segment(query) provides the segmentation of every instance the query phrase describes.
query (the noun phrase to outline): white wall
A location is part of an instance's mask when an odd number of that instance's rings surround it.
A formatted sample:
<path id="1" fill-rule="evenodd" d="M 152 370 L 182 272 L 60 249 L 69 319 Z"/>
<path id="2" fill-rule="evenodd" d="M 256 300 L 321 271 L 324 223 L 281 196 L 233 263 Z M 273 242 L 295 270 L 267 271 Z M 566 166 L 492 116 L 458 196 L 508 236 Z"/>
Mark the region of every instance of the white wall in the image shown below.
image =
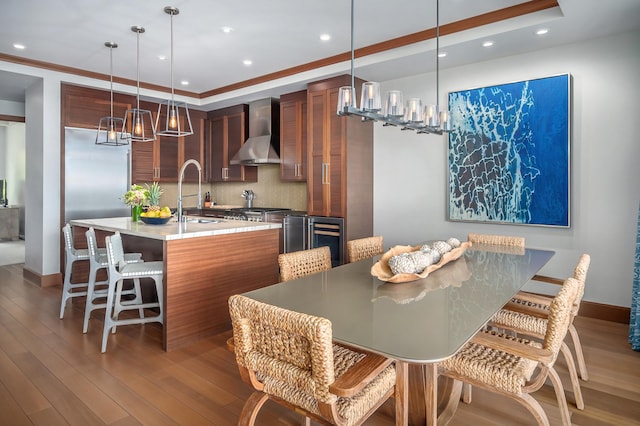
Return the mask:
<path id="1" fill-rule="evenodd" d="M 572 216 L 570 229 L 542 227 L 447 222 L 447 136 L 421 135 L 375 124 L 374 136 L 374 232 L 384 236 L 385 246 L 414 243 L 428 239 L 438 239 L 454 236 L 465 240 L 468 232 L 476 232 L 525 236 L 528 246 L 554 249 L 558 253 L 542 272 L 560 277 L 570 276 L 580 253 L 589 253 L 592 258 L 584 300 L 626 307 L 630 307 L 637 217 L 640 197 L 640 139 L 640 107 L 638 101 L 640 82 L 640 31 L 619 35 L 452 69 L 440 70 L 440 105 L 446 105 L 447 92 L 569 72 L 573 77 L 571 201 Z M 435 99 L 435 75 L 428 74 L 382 83 L 382 92 L 393 89 L 402 90 L 406 97 L 413 95 L 429 100 Z M 546 291 L 540 287 L 531 287 L 538 291 Z"/>

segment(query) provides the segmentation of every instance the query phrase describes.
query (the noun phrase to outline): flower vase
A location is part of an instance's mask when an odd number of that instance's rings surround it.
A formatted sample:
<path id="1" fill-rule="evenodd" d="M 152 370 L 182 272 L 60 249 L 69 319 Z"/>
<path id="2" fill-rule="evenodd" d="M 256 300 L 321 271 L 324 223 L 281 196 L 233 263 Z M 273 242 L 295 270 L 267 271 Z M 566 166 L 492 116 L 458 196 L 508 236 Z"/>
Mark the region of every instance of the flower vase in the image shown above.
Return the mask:
<path id="1" fill-rule="evenodd" d="M 140 205 L 135 205 L 133 206 L 132 207 L 132 222 L 138 222 L 140 221 L 140 217 L 142 210 L 142 206 Z"/>

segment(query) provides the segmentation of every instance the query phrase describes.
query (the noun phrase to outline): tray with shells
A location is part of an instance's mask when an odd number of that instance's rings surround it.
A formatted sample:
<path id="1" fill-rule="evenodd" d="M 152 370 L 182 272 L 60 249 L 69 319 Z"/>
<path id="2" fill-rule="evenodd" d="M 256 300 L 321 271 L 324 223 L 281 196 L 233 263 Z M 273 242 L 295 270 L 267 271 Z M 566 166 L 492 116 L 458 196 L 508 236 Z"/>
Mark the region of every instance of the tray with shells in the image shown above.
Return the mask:
<path id="1" fill-rule="evenodd" d="M 383 254 L 379 260 L 371 267 L 371 275 L 376 277 L 382 281 L 393 283 L 401 283 L 413 281 L 427 277 L 432 272 L 439 269 L 448 263 L 458 259 L 471 244 L 471 242 L 464 242 L 459 245 L 442 254 L 438 261 L 427 266 L 419 273 L 394 273 L 389 264 L 390 261 L 395 261 L 394 257 L 399 256 L 403 257 L 404 254 L 420 251 L 426 246 L 405 246 L 399 245 L 393 247 Z"/>

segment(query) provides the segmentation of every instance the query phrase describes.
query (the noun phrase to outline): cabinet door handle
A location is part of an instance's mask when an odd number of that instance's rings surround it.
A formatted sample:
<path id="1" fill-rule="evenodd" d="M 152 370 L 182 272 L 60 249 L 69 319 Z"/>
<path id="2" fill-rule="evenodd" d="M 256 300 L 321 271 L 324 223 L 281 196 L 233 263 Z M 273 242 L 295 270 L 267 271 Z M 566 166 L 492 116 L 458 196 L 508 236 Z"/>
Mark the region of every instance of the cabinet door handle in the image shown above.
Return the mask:
<path id="1" fill-rule="evenodd" d="M 329 185 L 330 183 L 330 163 L 324 163 L 324 169 L 325 167 L 324 176 L 324 184 Z"/>
<path id="2" fill-rule="evenodd" d="M 321 184 L 324 185 L 325 183 L 325 163 L 322 163 L 321 174 Z"/>

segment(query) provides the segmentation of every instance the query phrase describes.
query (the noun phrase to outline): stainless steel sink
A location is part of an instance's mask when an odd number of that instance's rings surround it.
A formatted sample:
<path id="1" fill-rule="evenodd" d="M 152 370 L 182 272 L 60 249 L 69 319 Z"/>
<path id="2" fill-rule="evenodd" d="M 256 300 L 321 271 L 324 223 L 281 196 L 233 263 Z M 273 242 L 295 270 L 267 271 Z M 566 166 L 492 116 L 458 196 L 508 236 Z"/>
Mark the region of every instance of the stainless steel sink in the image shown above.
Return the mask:
<path id="1" fill-rule="evenodd" d="M 224 220 L 214 219 L 205 218 L 189 217 L 185 217 L 184 219 L 183 217 L 183 221 L 187 223 L 192 223 L 211 224 L 222 223 L 223 221 Z"/>

